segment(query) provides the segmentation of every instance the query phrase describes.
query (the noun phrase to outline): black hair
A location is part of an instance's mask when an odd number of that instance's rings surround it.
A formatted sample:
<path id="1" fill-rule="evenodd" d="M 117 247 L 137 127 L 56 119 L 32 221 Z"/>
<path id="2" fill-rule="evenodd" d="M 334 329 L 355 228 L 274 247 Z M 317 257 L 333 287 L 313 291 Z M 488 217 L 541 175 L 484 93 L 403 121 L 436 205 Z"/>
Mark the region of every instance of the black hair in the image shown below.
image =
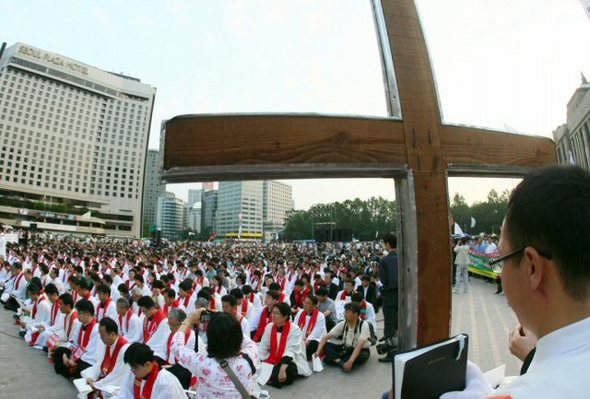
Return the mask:
<path id="1" fill-rule="evenodd" d="M 289 305 L 287 303 L 283 302 L 278 302 L 280 303 L 276 303 L 273 307 L 273 309 L 275 308 L 279 310 L 280 313 L 285 317 L 287 317 L 291 315 L 291 309 Z"/>
<path id="2" fill-rule="evenodd" d="M 112 276 L 109 274 L 105 274 L 103 277 L 103 281 L 108 284 L 112 284 L 113 280 Z"/>
<path id="3" fill-rule="evenodd" d="M 144 279 L 142 275 L 140 274 L 142 273 L 136 273 L 134 277 L 134 281 L 135 280 L 141 283 L 144 283 Z"/>
<path id="4" fill-rule="evenodd" d="M 68 293 L 65 293 L 61 295 L 60 294 L 59 298 L 62 304 L 65 305 L 69 306 L 73 308 L 74 307 L 74 303 L 72 295 Z"/>
<path id="5" fill-rule="evenodd" d="M 344 309 L 345 311 L 348 310 L 352 311 L 353 313 L 360 314 L 360 306 L 358 303 L 354 302 L 349 302 L 344 305 Z"/>
<path id="6" fill-rule="evenodd" d="M 274 290 L 279 292 L 281 291 L 281 287 L 278 283 L 274 282 L 270 284 L 268 288 L 270 289 L 268 290 Z"/>
<path id="7" fill-rule="evenodd" d="M 117 290 L 127 295 L 129 294 L 129 288 L 126 283 L 122 283 L 118 285 Z"/>
<path id="8" fill-rule="evenodd" d="M 179 283 L 179 290 L 181 289 L 187 292 L 190 292 L 192 288 L 193 284 L 192 280 L 188 279 L 186 279 Z"/>
<path id="9" fill-rule="evenodd" d="M 163 281 L 159 280 L 155 280 L 154 282 L 153 280 L 152 287 L 155 288 L 160 289 L 164 289 L 165 287 Z"/>
<path id="10" fill-rule="evenodd" d="M 295 281 L 295 285 L 297 286 L 304 287 L 305 284 L 302 279 L 298 279 Z"/>
<path id="11" fill-rule="evenodd" d="M 204 288 L 200 290 L 197 295 L 197 298 L 203 298 L 207 300 L 208 301 L 210 301 L 212 297 L 212 295 L 210 291 L 206 290 Z"/>
<path id="12" fill-rule="evenodd" d="M 149 310 L 155 307 L 155 304 L 152 298 L 148 296 L 143 296 L 137 301 L 137 305 L 141 307 L 143 307 Z"/>
<path id="13" fill-rule="evenodd" d="M 351 301 L 357 303 L 361 304 L 364 298 L 363 294 L 362 294 L 358 292 L 355 292 L 351 294 Z"/>
<path id="14" fill-rule="evenodd" d="M 50 283 L 46 285 L 45 289 L 45 293 L 48 295 L 60 294 L 57 288 L 53 283 Z"/>
<path id="15" fill-rule="evenodd" d="M 327 287 L 323 286 L 320 286 L 317 291 L 316 295 L 321 296 L 327 296 L 329 292 Z"/>
<path id="16" fill-rule="evenodd" d="M 236 298 L 232 295 L 225 295 L 221 298 L 222 302 L 224 302 L 229 303 L 232 307 L 236 306 L 237 302 Z"/>
<path id="17" fill-rule="evenodd" d="M 225 313 L 217 313 L 208 324 L 207 333 L 207 346 L 208 356 L 213 358 L 226 359 L 237 356 L 240 352 L 243 339 L 243 335 L 240 323 L 235 316 Z"/>
<path id="18" fill-rule="evenodd" d="M 40 285 L 36 284 L 29 284 L 27 290 L 29 293 L 38 295 L 41 293 L 42 289 Z"/>
<path id="19" fill-rule="evenodd" d="M 230 291 L 230 295 L 234 297 L 236 299 L 240 299 L 244 298 L 244 295 L 242 291 L 238 288 L 235 288 Z M 223 298 L 222 299 L 223 301 Z"/>
<path id="20" fill-rule="evenodd" d="M 131 367 L 143 366 L 148 362 L 154 362 L 155 360 L 153 351 L 147 344 L 135 342 L 130 345 L 125 352 L 124 357 L 124 362 Z"/>
<path id="21" fill-rule="evenodd" d="M 311 294 L 309 295 L 308 295 L 306 299 L 310 299 L 312 303 L 316 306 L 318 305 L 319 301 L 317 297 L 315 295 Z"/>
<path id="22" fill-rule="evenodd" d="M 396 235 L 392 232 L 388 232 L 390 233 L 386 233 L 382 238 L 382 241 L 383 239 L 384 243 L 388 243 L 392 248 L 396 248 L 397 246 L 397 239 Z"/>
<path id="23" fill-rule="evenodd" d="M 93 303 L 88 300 L 84 299 L 81 299 L 76 302 L 75 307 L 79 314 L 80 313 L 87 313 L 93 316 L 94 316 L 94 307 Z"/>
<path id="24" fill-rule="evenodd" d="M 280 295 L 281 294 L 277 291 L 271 289 L 266 292 L 266 295 L 272 297 L 275 301 L 279 299 Z"/>
<path id="25" fill-rule="evenodd" d="M 534 246 L 538 251 L 548 254 L 556 263 L 559 276 L 568 295 L 575 300 L 581 302 L 587 299 L 590 294 L 590 250 L 587 244 L 590 239 L 590 174 L 578 166 L 552 166 L 535 170 L 525 177 L 514 190 L 508 203 L 505 219 L 505 229 L 506 237 L 513 250 L 526 246 Z"/>
<path id="26" fill-rule="evenodd" d="M 118 334 L 118 326 L 116 322 L 110 318 L 109 317 L 105 317 L 101 319 L 99 323 L 99 327 L 104 327 L 107 333 L 111 333 Z"/>
<path id="27" fill-rule="evenodd" d="M 107 294 L 110 296 L 111 294 L 111 290 L 109 286 L 105 284 L 100 284 L 97 289 L 98 293 Z"/>
<path id="28" fill-rule="evenodd" d="M 253 292 L 254 291 L 252 287 L 249 285 L 245 285 L 242 287 L 242 291 L 244 295 L 247 295 Z"/>
<path id="29" fill-rule="evenodd" d="M 175 299 L 176 297 L 176 293 L 173 288 L 168 288 L 164 291 L 164 295 L 170 298 Z"/>

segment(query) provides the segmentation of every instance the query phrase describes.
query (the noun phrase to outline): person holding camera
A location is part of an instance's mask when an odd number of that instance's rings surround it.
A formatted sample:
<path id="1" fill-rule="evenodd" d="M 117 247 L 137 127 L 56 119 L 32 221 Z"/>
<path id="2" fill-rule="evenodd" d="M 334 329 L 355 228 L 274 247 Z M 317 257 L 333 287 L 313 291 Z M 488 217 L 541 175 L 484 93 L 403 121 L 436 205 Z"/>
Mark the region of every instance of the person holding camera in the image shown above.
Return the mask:
<path id="1" fill-rule="evenodd" d="M 370 358 L 370 330 L 368 322 L 363 321 L 360 317 L 360 307 L 358 303 L 351 302 L 344 305 L 344 314 L 345 320 L 340 322 L 326 335 L 321 340 L 316 351 L 315 355 L 319 356 L 324 348 L 325 354 L 324 362 L 327 364 L 334 364 L 342 368 L 343 371 L 350 372 L 353 367 L 364 363 Z M 335 342 L 328 342 L 336 338 Z"/>
<path id="2" fill-rule="evenodd" d="M 273 306 L 272 313 L 272 318 L 273 322 L 267 325 L 259 345 L 258 350 L 259 355 L 263 362 L 273 366 L 272 372 L 267 384 L 279 388 L 285 385 L 290 385 L 298 376 L 302 376 L 306 377 L 313 374 L 307 362 L 305 348 L 302 331 L 297 324 L 290 321 L 291 313 L 291 308 L 287 303 L 279 302 Z"/>
<path id="3" fill-rule="evenodd" d="M 260 390 L 254 376 L 259 361 L 256 344 L 251 340 L 243 335 L 239 321 L 231 314 L 220 312 L 212 313 L 203 308 L 199 308 L 188 317 L 181 325 L 172 340 L 171 352 L 178 360 L 180 364 L 188 369 L 198 380 L 196 397 L 203 398 L 221 397 L 231 399 L 242 399 L 243 397 L 240 389 L 244 388 L 249 396 L 258 397 Z M 208 344 L 206 353 L 198 353 L 184 343 L 184 336 L 194 325 L 198 325 L 207 322 L 208 326 L 206 331 Z"/>

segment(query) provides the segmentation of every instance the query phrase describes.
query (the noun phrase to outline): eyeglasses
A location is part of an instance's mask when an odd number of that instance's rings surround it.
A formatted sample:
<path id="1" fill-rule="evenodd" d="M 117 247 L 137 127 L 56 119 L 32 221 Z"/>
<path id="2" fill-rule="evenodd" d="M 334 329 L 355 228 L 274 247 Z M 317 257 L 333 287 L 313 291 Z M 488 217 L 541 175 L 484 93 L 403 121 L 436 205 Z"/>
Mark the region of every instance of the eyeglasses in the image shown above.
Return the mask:
<path id="1" fill-rule="evenodd" d="M 525 245 L 516 250 L 509 253 L 498 258 L 494 259 L 488 263 L 490 267 L 491 266 L 495 265 L 503 261 L 524 251 L 529 245 Z M 552 258 L 552 253 L 550 252 L 540 250 L 536 248 L 535 248 L 539 254 L 549 260 L 553 259 Z"/>

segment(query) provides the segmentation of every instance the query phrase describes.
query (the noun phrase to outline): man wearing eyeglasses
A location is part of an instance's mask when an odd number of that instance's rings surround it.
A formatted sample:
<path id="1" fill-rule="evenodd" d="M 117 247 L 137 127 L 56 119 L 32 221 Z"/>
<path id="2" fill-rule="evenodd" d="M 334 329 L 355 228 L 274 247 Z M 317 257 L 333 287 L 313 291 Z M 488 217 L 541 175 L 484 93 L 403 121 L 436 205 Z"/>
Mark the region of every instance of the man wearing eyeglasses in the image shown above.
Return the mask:
<path id="1" fill-rule="evenodd" d="M 539 338 L 535 355 L 527 372 L 512 383 L 493 392 L 488 386 L 480 370 L 473 364 L 469 364 L 467 374 L 467 388 L 462 392 L 454 392 L 443 395 L 441 399 L 482 398 L 496 396 L 524 399 L 531 398 L 587 398 L 590 388 L 590 263 L 590 175 L 580 168 L 571 166 L 556 166 L 536 170 L 522 180 L 512 194 L 502 228 L 499 250 L 500 256 L 491 263 L 503 262 L 503 284 L 506 297 L 523 328 Z"/>

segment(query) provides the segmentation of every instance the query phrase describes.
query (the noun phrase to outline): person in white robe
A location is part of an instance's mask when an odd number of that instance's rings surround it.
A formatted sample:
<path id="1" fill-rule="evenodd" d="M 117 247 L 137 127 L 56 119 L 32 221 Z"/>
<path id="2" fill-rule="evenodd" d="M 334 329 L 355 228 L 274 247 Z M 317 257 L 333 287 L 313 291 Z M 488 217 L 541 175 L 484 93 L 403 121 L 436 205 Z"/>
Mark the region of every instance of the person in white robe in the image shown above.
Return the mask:
<path id="1" fill-rule="evenodd" d="M 306 377 L 313 374 L 306 359 L 306 352 L 301 330 L 295 323 L 289 321 L 291 314 L 291 307 L 282 301 L 274 305 L 272 312 L 273 322 L 268 324 L 265 329 L 263 336 L 259 344 L 258 351 L 260 359 L 273 367 L 270 379 L 267 382 L 267 384 L 278 387 L 292 384 L 297 376 L 301 376 Z M 275 342 L 275 347 L 271 344 Z"/>
<path id="2" fill-rule="evenodd" d="M 294 323 L 299 326 L 302 332 L 304 342 L 306 349 L 306 357 L 308 361 L 312 359 L 312 355 L 316 350 L 322 337 L 327 333 L 325 317 L 317 308 L 319 301 L 315 295 L 308 295 L 304 301 L 304 306 L 294 318 Z"/>
<path id="3" fill-rule="evenodd" d="M 167 342 L 170 332 L 166 317 L 161 309 L 157 308 L 153 300 L 150 296 L 144 296 L 139 299 L 138 304 L 141 308 L 145 316 L 143 323 L 143 342 L 149 346 L 154 351 L 154 355 L 159 358 L 161 362 L 164 362 L 167 356 Z"/>
<path id="4" fill-rule="evenodd" d="M 26 342 L 30 344 L 32 341 L 32 337 L 33 333 L 38 333 L 38 327 L 43 325 L 49 323 L 51 315 L 51 305 L 49 301 L 42 292 L 41 288 L 36 284 L 30 284 L 27 291 L 29 295 L 32 305 L 30 309 L 24 312 L 28 315 L 26 316 L 21 315 L 20 320 L 20 326 L 21 330 L 20 335 L 24 337 Z M 35 334 L 35 339 L 38 337 Z"/>
<path id="5" fill-rule="evenodd" d="M 87 384 L 95 391 L 99 391 L 103 388 L 111 386 L 120 386 L 122 379 L 129 370 L 129 366 L 124 361 L 124 355 L 129 346 L 127 340 L 118 333 L 118 328 L 116 322 L 107 316 L 101 320 L 99 324 L 99 332 L 101 341 L 98 346 L 97 361 L 95 365 L 86 369 L 81 372 L 81 377 L 86 379 Z M 108 398 L 111 396 L 106 392 L 102 392 L 103 398 Z M 85 395 L 79 395 L 79 399 L 87 399 L 86 393 Z"/>
<path id="6" fill-rule="evenodd" d="M 116 303 L 117 316 L 116 320 L 118 325 L 120 335 L 126 338 L 129 343 L 139 342 L 143 342 L 143 336 L 142 323 L 143 319 L 137 316 L 130 307 L 129 301 L 124 298 L 119 298 Z"/>
<path id="7" fill-rule="evenodd" d="M 48 284 L 45 288 L 45 297 L 50 304 L 49 315 L 49 321 L 34 325 L 38 333 L 31 334 L 30 342 L 28 339 L 29 332 L 25 338 L 29 344 L 39 349 L 43 348 L 49 338 L 53 333 L 61 318 L 59 293 L 54 284 Z"/>
<path id="8" fill-rule="evenodd" d="M 192 375 L 190 371 L 180 364 L 178 359 L 171 350 L 173 338 L 180 327 L 187 317 L 186 313 L 182 310 L 177 308 L 175 309 L 171 309 L 168 315 L 168 322 L 170 333 L 167 339 L 167 356 L 165 360 L 165 367 L 170 372 L 177 377 L 184 389 L 189 389 L 191 384 Z M 191 328 L 183 333 L 183 342 L 185 346 L 194 350 L 198 340 L 198 351 L 206 353 L 202 340 Z"/>
<path id="9" fill-rule="evenodd" d="M 113 320 L 117 320 L 118 316 L 116 308 L 116 303 L 111 297 L 111 290 L 109 286 L 105 284 L 101 284 L 97 289 L 98 297 L 100 301 L 96 308 L 96 317 L 97 321 L 101 321 L 103 318 L 108 317 Z"/>
<path id="10" fill-rule="evenodd" d="M 132 343 L 125 353 L 124 360 L 128 364 L 130 369 L 123 378 L 117 398 L 120 399 L 134 399 L 138 397 L 145 399 L 186 399 L 186 395 L 178 379 L 172 374 L 165 369 L 160 368 L 154 356 L 153 352 L 149 346 L 141 343 Z"/>

